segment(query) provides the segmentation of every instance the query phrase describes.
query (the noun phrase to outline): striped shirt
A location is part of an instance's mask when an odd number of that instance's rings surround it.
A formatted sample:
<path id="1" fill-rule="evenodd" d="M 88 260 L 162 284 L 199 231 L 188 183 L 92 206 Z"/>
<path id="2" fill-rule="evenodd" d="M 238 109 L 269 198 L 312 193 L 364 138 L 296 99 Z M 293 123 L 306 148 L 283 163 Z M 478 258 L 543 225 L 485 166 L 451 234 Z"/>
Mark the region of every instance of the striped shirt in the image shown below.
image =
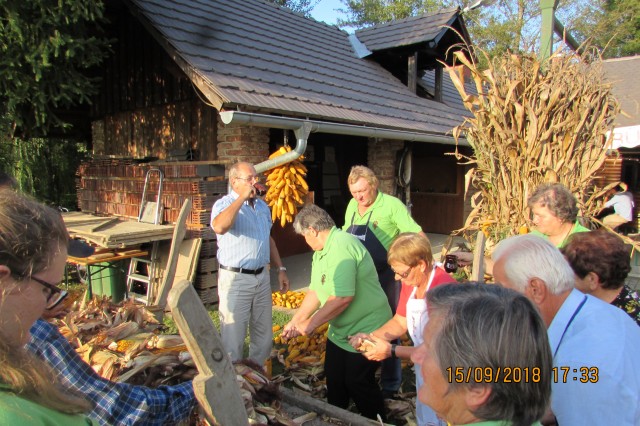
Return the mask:
<path id="1" fill-rule="evenodd" d="M 270 232 L 272 224 L 270 211 L 266 203 L 260 199 L 256 199 L 254 208 L 249 205 L 248 201 L 244 203 L 236 216 L 233 226 L 224 234 L 217 234 L 217 242 L 218 246 L 217 257 L 219 263 L 224 266 L 251 269 L 257 269 L 266 265 L 270 260 Z M 239 196 L 232 190 L 229 194 L 216 201 L 212 209 L 211 222 Z"/>

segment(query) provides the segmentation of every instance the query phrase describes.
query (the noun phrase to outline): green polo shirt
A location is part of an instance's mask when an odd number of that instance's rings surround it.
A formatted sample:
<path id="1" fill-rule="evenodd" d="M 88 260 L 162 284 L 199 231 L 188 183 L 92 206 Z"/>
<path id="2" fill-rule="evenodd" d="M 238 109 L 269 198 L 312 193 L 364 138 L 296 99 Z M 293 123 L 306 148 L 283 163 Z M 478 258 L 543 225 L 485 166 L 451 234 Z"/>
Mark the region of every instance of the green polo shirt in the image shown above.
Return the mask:
<path id="1" fill-rule="evenodd" d="M 94 424 L 89 418 L 81 414 L 76 415 L 63 413 L 43 406 L 32 401 L 21 397 L 12 392 L 7 385 L 0 384 L 0 425 L 71 426 L 89 426 Z"/>
<path id="2" fill-rule="evenodd" d="M 328 339 L 344 350 L 351 352 L 357 352 L 348 342 L 348 336 L 361 332 L 368 333 L 377 329 L 393 317 L 386 296 L 379 283 L 377 273 L 372 259 L 368 252 L 358 239 L 347 233 L 333 226 L 323 248 L 313 254 L 310 289 L 315 291 L 322 307 L 330 296 L 343 297 L 354 297 L 349 306 L 335 318 L 329 321 Z"/>
<path id="3" fill-rule="evenodd" d="M 352 198 L 347 207 L 345 214 L 345 222 L 343 226 L 344 231 L 352 225 L 352 217 L 353 219 L 353 225 L 366 225 L 370 212 L 369 227 L 387 251 L 393 240 L 400 232 L 421 232 L 422 228 L 414 221 L 406 207 L 398 198 L 388 195 L 379 191 L 376 199 L 363 215 L 359 215 L 357 201 Z"/>
<path id="4" fill-rule="evenodd" d="M 563 248 L 568 241 L 570 235 L 577 233 L 584 232 L 590 232 L 590 229 L 583 226 L 577 221 L 576 221 L 573 227 L 567 236 L 556 248 Z M 531 230 L 531 234 L 541 237 L 548 240 L 548 236 L 536 230 Z"/>

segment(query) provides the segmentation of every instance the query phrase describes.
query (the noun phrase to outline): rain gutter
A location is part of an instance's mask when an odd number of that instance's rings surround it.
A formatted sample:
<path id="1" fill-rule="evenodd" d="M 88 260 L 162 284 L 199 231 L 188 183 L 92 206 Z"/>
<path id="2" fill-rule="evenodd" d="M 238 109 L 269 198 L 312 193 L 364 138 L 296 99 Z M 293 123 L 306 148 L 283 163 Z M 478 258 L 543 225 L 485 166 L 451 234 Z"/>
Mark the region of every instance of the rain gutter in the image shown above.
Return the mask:
<path id="1" fill-rule="evenodd" d="M 455 145 L 457 141 L 451 136 L 447 136 L 381 128 L 318 121 L 235 111 L 224 111 L 219 114 L 224 124 L 233 126 L 246 125 L 293 130 L 297 140 L 297 145 L 290 152 L 255 165 L 256 172 L 261 173 L 270 169 L 294 160 L 303 155 L 306 149 L 309 133 L 324 133 L 384 139 L 401 140 L 413 142 L 433 143 Z M 459 140 L 460 145 L 468 146 L 467 140 Z"/>

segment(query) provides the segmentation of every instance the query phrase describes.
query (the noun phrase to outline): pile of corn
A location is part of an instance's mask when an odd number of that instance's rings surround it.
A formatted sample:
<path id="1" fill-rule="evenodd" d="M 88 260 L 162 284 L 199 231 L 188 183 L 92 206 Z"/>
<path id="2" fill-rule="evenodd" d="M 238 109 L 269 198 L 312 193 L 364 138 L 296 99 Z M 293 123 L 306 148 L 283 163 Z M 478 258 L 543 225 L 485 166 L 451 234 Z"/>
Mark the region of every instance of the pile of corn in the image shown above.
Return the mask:
<path id="1" fill-rule="evenodd" d="M 272 293 L 272 305 L 290 309 L 295 309 L 299 307 L 304 299 L 305 293 L 301 291 L 292 291 L 290 290 L 285 293 L 281 293 L 278 291 Z"/>
<path id="2" fill-rule="evenodd" d="M 307 172 L 307 168 L 301 163 L 305 156 L 300 156 L 298 159 L 270 170 L 266 175 L 266 184 L 269 188 L 266 194 L 265 199 L 272 210 L 272 223 L 279 219 L 282 227 L 288 222 L 293 222 L 293 219 L 298 212 L 298 208 L 304 204 L 303 200 L 308 192 L 308 185 L 304 178 Z M 290 146 L 282 146 L 268 158 L 271 159 L 291 151 Z"/>

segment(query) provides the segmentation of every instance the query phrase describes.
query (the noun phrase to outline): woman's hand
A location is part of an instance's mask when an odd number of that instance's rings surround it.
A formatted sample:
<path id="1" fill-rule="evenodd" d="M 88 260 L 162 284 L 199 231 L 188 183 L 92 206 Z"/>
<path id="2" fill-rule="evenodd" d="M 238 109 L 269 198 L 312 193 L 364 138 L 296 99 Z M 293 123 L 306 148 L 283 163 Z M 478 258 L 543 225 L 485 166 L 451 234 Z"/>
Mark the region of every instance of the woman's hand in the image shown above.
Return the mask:
<path id="1" fill-rule="evenodd" d="M 365 350 L 362 354 L 368 359 L 374 361 L 381 361 L 391 356 L 391 343 L 372 334 L 367 336 L 371 343 L 364 343 Z"/>

